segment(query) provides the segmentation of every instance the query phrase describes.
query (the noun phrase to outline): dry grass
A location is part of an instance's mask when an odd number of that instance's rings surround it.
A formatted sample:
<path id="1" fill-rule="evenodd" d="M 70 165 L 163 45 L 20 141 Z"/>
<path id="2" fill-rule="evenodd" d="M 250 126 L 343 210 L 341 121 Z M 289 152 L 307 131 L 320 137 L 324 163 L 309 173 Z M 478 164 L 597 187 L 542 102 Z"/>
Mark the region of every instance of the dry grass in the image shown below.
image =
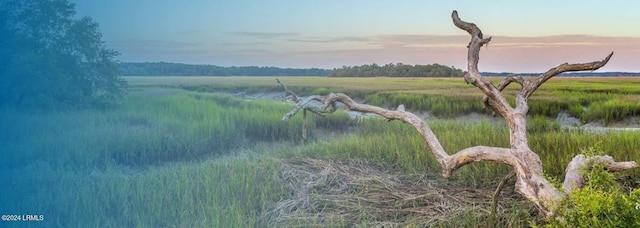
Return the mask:
<path id="1" fill-rule="evenodd" d="M 481 189 L 457 186 L 445 183 L 441 179 L 434 176 L 422 175 L 393 174 L 387 169 L 364 162 L 329 161 L 310 159 L 280 161 L 281 171 L 279 175 L 290 191 L 289 197 L 271 206 L 262 216 L 263 222 L 272 227 L 307 227 L 312 226 L 323 227 L 332 226 L 349 227 L 360 226 L 375 227 L 438 226 L 472 211 L 486 220 L 488 217 L 493 189 Z M 510 214 L 517 204 L 529 211 L 533 208 L 515 193 L 512 187 L 506 187 L 501 196 L 510 199 L 498 205 L 499 215 Z"/>

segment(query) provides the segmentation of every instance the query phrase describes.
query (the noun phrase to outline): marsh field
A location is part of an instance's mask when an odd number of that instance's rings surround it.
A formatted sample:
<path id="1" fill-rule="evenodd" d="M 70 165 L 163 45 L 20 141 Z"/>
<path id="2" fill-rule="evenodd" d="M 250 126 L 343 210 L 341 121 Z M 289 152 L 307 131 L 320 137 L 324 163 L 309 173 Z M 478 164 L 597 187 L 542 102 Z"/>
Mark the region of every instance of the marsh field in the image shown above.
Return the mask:
<path id="1" fill-rule="evenodd" d="M 409 125 L 373 117 L 354 117 L 354 113 L 340 111 L 325 117 L 309 115 L 309 137 L 304 141 L 301 133 L 303 121 L 301 114 L 285 122 L 280 119 L 295 105 L 284 100 L 284 91 L 275 81 L 275 77 L 126 77 L 129 87 L 126 99 L 115 109 L 26 114 L 13 110 L 2 110 L 0 119 L 2 127 L 10 130 L 0 136 L 2 152 L 0 180 L 6 189 L 0 196 L 1 214 L 44 215 L 44 221 L 24 223 L 3 221 L 2 226 L 123 227 L 392 227 L 396 226 L 477 227 L 520 227 L 543 223 L 534 206 L 515 193 L 511 181 L 502 193 L 497 218 L 488 217 L 492 194 L 501 178 L 510 171 L 508 166 L 488 162 L 476 163 L 461 168 L 449 179 L 441 178 L 439 167 L 422 140 Z M 637 129 L 640 116 L 640 78 L 555 78 L 544 84 L 530 99 L 529 142 L 532 149 L 540 155 L 547 175 L 561 182 L 565 166 L 573 156 L 584 151 L 601 151 L 619 160 L 640 161 L 640 133 Z M 460 78 L 362 78 L 280 77 L 281 81 L 300 96 L 345 92 L 360 102 L 391 108 L 404 104 L 408 110 L 423 115 L 447 151 L 451 152 L 475 145 L 508 146 L 508 130 L 503 120 L 492 117 L 483 106 L 480 92 Z M 617 179 L 629 189 L 640 186 L 640 171 L 616 173 Z M 507 94 L 515 94 L 517 85 L 507 88 Z"/>

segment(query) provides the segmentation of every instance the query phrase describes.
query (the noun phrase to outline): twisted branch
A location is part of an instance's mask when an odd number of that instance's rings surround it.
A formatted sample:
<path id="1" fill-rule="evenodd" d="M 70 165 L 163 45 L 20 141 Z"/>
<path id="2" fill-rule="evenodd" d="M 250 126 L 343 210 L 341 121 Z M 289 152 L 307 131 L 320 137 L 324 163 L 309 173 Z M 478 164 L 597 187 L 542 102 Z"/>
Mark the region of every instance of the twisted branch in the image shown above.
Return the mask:
<path id="1" fill-rule="evenodd" d="M 507 86 L 513 82 L 517 83 L 521 85 L 521 89 L 518 96 L 521 96 L 525 101 L 544 83 L 553 77 L 565 72 L 582 71 L 591 71 L 596 70 L 606 65 L 614 53 L 612 52 L 602 60 L 588 63 L 577 63 L 573 64 L 565 63 L 550 69 L 546 72 L 539 76 L 534 80 L 529 80 L 519 75 L 512 74 L 502 80 L 497 88 L 499 91 L 503 91 Z M 488 96 L 484 95 L 483 100 L 484 106 L 494 111 L 493 112 L 494 117 L 497 110 L 490 104 Z"/>

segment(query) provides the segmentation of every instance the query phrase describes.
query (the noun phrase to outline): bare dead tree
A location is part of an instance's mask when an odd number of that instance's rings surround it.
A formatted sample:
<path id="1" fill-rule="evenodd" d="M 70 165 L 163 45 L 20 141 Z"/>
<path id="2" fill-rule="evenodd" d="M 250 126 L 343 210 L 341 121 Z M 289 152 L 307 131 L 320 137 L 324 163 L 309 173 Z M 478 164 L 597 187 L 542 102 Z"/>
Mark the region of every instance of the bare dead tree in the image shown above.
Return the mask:
<path id="1" fill-rule="evenodd" d="M 533 80 L 516 75 L 507 77 L 496 87 L 482 76 L 478 69 L 479 53 L 482 46 L 487 44 L 491 41 L 491 37 L 484 38 L 482 32 L 475 24 L 463 21 L 458 16 L 458 12 L 452 11 L 453 24 L 471 35 L 471 39 L 468 45 L 468 65 L 464 80 L 481 90 L 485 96 L 484 101 L 485 105 L 504 118 L 508 124 L 510 137 L 510 147 L 505 148 L 486 146 L 476 146 L 467 148 L 451 154 L 447 153 L 427 123 L 422 119 L 413 113 L 406 111 L 402 104 L 395 110 L 390 110 L 375 106 L 358 103 L 343 93 L 332 93 L 326 96 L 313 95 L 303 99 L 299 99 L 295 107 L 282 118 L 286 120 L 293 116 L 301 109 L 311 111 L 318 114 L 328 114 L 336 111 L 336 102 L 342 103 L 350 110 L 379 115 L 389 120 L 397 120 L 412 125 L 422 137 L 440 165 L 443 177 L 448 178 L 452 172 L 469 163 L 480 161 L 490 161 L 511 165 L 515 174 L 515 190 L 532 202 L 547 216 L 553 215 L 554 210 L 561 200 L 570 192 L 583 186 L 583 177 L 580 170 L 596 164 L 603 164 L 607 170 L 615 172 L 639 167 L 634 161 L 616 162 L 611 156 L 591 156 L 579 155 L 575 156 L 566 169 L 562 191 L 554 186 L 544 177 L 541 160 L 537 154 L 530 149 L 526 132 L 526 117 L 528 110 L 528 99 L 542 84 L 551 78 L 563 72 L 596 70 L 605 65 L 614 53 L 610 53 L 604 60 L 587 63 L 570 64 L 565 63 L 552 68 Z M 517 83 L 522 87 L 516 97 L 515 107 L 510 106 L 501 91 L 511 83 Z M 311 101 L 319 101 L 324 104 L 319 106 L 310 104 Z M 289 95 L 294 94 L 281 83 Z"/>

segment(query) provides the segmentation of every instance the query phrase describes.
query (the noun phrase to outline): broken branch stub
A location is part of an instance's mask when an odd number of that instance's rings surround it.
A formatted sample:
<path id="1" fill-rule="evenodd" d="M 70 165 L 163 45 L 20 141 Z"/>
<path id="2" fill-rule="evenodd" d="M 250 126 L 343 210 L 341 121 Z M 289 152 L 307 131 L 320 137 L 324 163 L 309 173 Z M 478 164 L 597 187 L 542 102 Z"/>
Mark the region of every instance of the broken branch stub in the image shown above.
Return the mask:
<path id="1" fill-rule="evenodd" d="M 509 127 L 510 141 L 510 146 L 506 148 L 483 146 L 475 146 L 450 154 L 445 151 L 440 142 L 425 121 L 413 113 L 406 111 L 403 105 L 399 105 L 396 110 L 390 110 L 376 106 L 358 103 L 345 94 L 341 93 L 332 93 L 326 96 L 313 95 L 303 99 L 299 99 L 293 109 L 282 118 L 286 120 L 293 116 L 301 109 L 308 110 L 318 114 L 328 114 L 335 111 L 337 102 L 343 103 L 347 109 L 364 113 L 371 113 L 379 115 L 389 120 L 396 120 L 412 125 L 421 136 L 440 165 L 442 174 L 446 178 L 450 177 L 452 172 L 469 163 L 481 161 L 490 161 L 511 165 L 515 174 L 515 187 L 516 191 L 532 202 L 547 216 L 552 216 L 555 208 L 569 191 L 582 187 L 582 178 L 578 170 L 588 167 L 594 163 L 585 161 L 589 159 L 600 162 L 605 162 L 609 171 L 620 171 L 639 167 L 635 162 L 616 162 L 609 156 L 603 156 L 587 158 L 579 154 L 568 166 L 565 178 L 565 192 L 561 191 L 550 183 L 544 176 L 541 161 L 538 155 L 529 148 L 526 130 L 526 115 L 528 111 L 528 97 L 545 82 L 551 78 L 563 72 L 574 71 L 595 70 L 605 65 L 614 53 L 609 54 L 604 60 L 587 63 L 570 64 L 566 63 L 553 68 L 532 81 L 516 75 L 512 75 L 506 78 L 496 87 L 482 76 L 478 68 L 480 48 L 491 41 L 491 37 L 485 39 L 482 32 L 478 26 L 460 19 L 457 12 L 453 10 L 452 17 L 454 25 L 470 34 L 471 39 L 468 45 L 468 68 L 464 80 L 481 90 L 485 97 L 484 102 L 497 113 L 505 119 Z M 516 96 L 516 106 L 512 108 L 501 91 L 513 82 L 518 83 L 521 87 L 520 91 Z M 284 84 L 279 82 L 287 93 L 296 97 Z M 319 101 L 323 105 L 313 105 L 310 101 Z"/>

